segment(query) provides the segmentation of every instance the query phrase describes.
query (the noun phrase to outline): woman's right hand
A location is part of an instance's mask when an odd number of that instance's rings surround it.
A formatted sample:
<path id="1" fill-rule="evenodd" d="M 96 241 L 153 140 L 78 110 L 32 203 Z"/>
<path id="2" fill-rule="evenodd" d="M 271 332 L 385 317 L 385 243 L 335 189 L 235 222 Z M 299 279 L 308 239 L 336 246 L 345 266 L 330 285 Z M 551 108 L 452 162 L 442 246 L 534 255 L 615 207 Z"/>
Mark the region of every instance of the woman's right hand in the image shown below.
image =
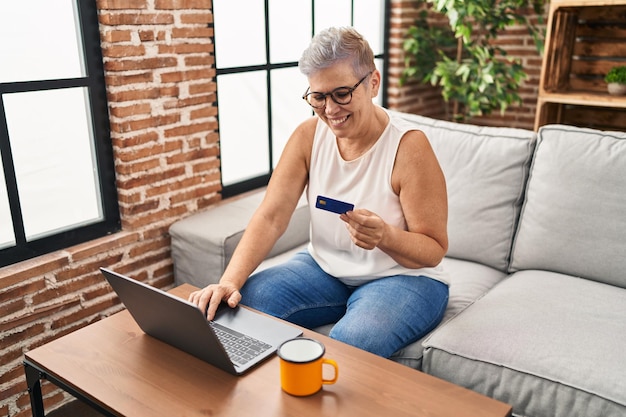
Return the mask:
<path id="1" fill-rule="evenodd" d="M 223 283 L 209 285 L 200 290 L 192 292 L 187 300 L 197 306 L 202 312 L 206 312 L 206 318 L 212 321 L 219 306 L 222 301 L 226 302 L 232 308 L 236 307 L 241 300 L 241 295 L 238 288 L 231 284 Z"/>

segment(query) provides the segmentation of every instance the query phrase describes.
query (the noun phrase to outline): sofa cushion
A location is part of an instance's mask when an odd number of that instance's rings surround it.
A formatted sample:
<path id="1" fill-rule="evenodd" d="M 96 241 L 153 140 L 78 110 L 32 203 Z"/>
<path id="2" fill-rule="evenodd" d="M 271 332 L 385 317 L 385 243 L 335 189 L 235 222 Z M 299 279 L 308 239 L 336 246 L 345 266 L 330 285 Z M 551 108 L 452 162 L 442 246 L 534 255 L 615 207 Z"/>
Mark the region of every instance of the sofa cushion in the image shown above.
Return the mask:
<path id="1" fill-rule="evenodd" d="M 479 300 L 434 332 L 424 343 L 423 371 L 513 405 L 515 415 L 533 417 L 626 416 L 626 370 L 623 351 L 626 341 L 626 289 L 548 271 L 523 271 L 514 274 L 500 283 Z"/>
<path id="2" fill-rule="evenodd" d="M 626 286 L 626 132 L 607 132 L 561 125 L 549 125 L 540 128 L 537 146 L 528 183 L 526 201 L 523 207 L 519 227 L 512 254 L 511 270 L 542 269 L 583 277 L 620 286 Z"/>
<path id="3" fill-rule="evenodd" d="M 264 197 L 264 189 L 242 197 L 227 200 L 207 210 L 193 215 L 174 223 L 170 228 L 172 257 L 174 266 L 174 277 L 177 285 L 187 283 L 200 287 L 217 282 L 223 273 L 252 215 Z M 309 238 L 309 212 L 306 199 L 302 196 L 287 229 L 271 250 L 269 257 L 275 256 L 305 243 Z"/>
<path id="4" fill-rule="evenodd" d="M 504 278 L 506 274 L 493 268 L 481 264 L 450 258 L 444 258 L 443 265 L 449 275 L 450 285 L 449 301 L 441 323 L 444 323 L 466 308 Z M 421 369 L 423 351 L 422 342 L 427 336 L 396 352 L 390 359 L 416 369 Z M 327 335 L 330 331 L 332 325 L 328 325 L 314 330 Z"/>
<path id="5" fill-rule="evenodd" d="M 513 236 L 518 217 L 536 136 L 534 132 L 522 129 L 486 127 L 448 122 L 410 114 L 396 113 L 401 117 L 414 123 L 427 135 L 438 158 L 446 179 L 448 192 L 448 225 L 449 249 L 446 256 L 479 262 L 504 271 L 508 268 Z"/>

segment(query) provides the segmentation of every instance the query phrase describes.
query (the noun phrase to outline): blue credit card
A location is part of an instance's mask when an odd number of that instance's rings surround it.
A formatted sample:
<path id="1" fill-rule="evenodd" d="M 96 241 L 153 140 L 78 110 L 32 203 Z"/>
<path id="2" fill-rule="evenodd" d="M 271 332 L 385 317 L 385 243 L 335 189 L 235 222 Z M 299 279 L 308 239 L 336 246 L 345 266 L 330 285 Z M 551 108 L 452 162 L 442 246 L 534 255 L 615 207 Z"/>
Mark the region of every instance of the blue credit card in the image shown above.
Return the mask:
<path id="1" fill-rule="evenodd" d="M 339 214 L 342 214 L 346 212 L 354 209 L 354 204 L 352 204 L 322 196 L 317 196 L 316 201 L 315 207 L 320 209 L 325 210 Z"/>

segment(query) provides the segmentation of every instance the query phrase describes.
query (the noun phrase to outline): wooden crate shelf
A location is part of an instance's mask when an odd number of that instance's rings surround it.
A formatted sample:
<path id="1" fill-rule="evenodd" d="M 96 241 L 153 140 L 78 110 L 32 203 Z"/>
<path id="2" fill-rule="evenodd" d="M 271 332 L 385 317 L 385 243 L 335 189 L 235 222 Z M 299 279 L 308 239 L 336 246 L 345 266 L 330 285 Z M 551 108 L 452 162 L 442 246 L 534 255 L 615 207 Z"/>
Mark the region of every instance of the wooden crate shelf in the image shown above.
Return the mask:
<path id="1" fill-rule="evenodd" d="M 545 93 L 540 99 L 541 103 L 550 102 L 575 105 L 580 105 L 604 107 L 626 108 L 626 98 L 618 96 L 610 95 L 607 93 L 601 93 L 589 91 L 577 91 L 569 90 L 571 91 L 563 92 Z"/>
<path id="2" fill-rule="evenodd" d="M 545 48 L 545 52 L 540 81 L 535 129 L 547 123 L 561 123 L 615 130 L 626 130 L 626 96 L 611 96 L 606 91 L 605 75 L 614 65 L 626 65 L 626 0 L 591 1 L 587 0 L 553 0 L 550 5 Z"/>

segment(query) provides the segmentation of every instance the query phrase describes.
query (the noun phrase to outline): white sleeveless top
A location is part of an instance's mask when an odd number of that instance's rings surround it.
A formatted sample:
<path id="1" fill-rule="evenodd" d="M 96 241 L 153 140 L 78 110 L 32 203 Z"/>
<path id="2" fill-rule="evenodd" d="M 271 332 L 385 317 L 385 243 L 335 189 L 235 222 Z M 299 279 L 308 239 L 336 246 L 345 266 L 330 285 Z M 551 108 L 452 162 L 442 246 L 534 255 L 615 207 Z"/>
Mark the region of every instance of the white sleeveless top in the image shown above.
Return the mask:
<path id="1" fill-rule="evenodd" d="M 391 177 L 396 155 L 401 138 L 408 131 L 416 129 L 407 122 L 388 113 L 389 123 L 376 143 L 363 155 L 353 161 L 345 161 L 340 155 L 333 132 L 323 121 L 318 120 L 313 143 L 307 195 L 311 217 L 309 252 L 323 270 L 348 285 L 355 286 L 383 277 L 398 275 L 426 276 L 448 284 L 447 276 L 440 265 L 432 268 L 409 269 L 400 265 L 380 249 L 366 250 L 354 245 L 344 223 L 338 214 L 315 208 L 316 197 L 320 195 L 354 204 L 356 208 L 364 208 L 378 215 L 390 225 L 407 230 L 399 198 L 394 192 L 391 185 Z"/>

